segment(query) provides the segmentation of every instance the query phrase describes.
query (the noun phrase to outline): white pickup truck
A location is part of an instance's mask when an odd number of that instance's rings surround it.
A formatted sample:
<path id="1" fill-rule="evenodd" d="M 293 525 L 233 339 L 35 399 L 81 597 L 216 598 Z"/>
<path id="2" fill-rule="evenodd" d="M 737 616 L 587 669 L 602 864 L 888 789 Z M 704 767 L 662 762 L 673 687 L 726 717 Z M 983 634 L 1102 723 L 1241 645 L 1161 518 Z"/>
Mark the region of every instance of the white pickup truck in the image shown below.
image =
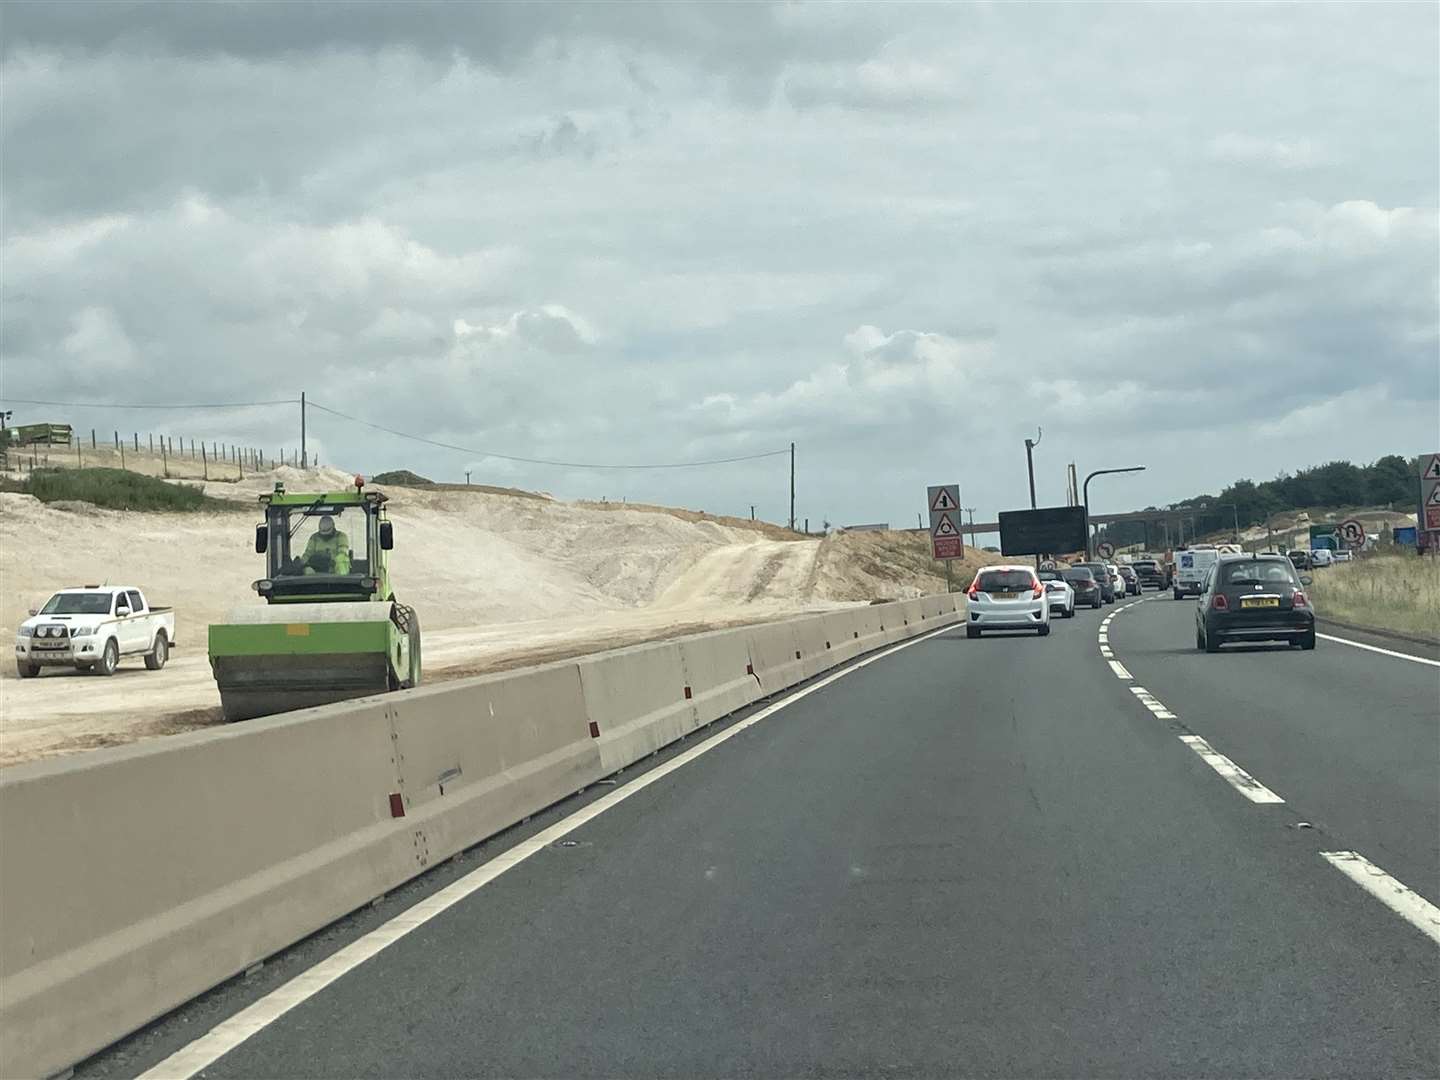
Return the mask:
<path id="1" fill-rule="evenodd" d="M 163 667 L 175 642 L 174 609 L 149 607 L 141 590 L 128 586 L 87 586 L 66 589 L 55 594 L 18 628 L 15 647 L 16 668 L 20 678 L 35 678 L 45 666 L 67 666 L 104 675 L 113 675 L 123 656 L 143 656 L 146 668 L 153 671 Z"/>

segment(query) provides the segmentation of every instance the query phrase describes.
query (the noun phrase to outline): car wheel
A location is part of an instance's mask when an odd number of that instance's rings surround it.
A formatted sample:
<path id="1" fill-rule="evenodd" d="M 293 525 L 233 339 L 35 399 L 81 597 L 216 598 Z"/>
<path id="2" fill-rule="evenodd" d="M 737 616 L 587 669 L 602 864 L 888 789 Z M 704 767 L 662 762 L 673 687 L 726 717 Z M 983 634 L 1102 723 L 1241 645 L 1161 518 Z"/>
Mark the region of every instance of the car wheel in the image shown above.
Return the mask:
<path id="1" fill-rule="evenodd" d="M 1050 625 L 1047 623 L 1042 623 L 1037 630 L 1038 636 L 1043 637 L 1050 635 Z"/>
<path id="2" fill-rule="evenodd" d="M 1182 599 L 1183 593 L 1178 589 L 1173 589 L 1173 596 L 1174 600 L 1178 600 Z"/>
<path id="3" fill-rule="evenodd" d="M 118 644 L 113 638 L 106 642 L 101 658 L 95 667 L 95 671 L 102 676 L 110 676 L 114 674 L 118 666 L 119 659 Z"/>
<path id="4" fill-rule="evenodd" d="M 1224 641 L 1219 636 L 1207 632 L 1204 636 L 1204 648 L 1207 653 L 1218 653 Z"/>
<path id="5" fill-rule="evenodd" d="M 970 639 L 977 639 L 982 635 L 979 627 L 972 625 L 967 625 L 966 630 L 966 636 Z"/>
<path id="6" fill-rule="evenodd" d="M 1298 643 L 1303 651 L 1315 650 L 1316 645 L 1316 633 L 1313 628 L 1299 639 Z"/>
<path id="7" fill-rule="evenodd" d="M 1063 613 L 1063 618 L 1074 618 L 1076 613 L 1075 606 L 1072 604 L 1069 608 L 1065 609 Z"/>
<path id="8" fill-rule="evenodd" d="M 157 671 L 163 668 L 168 658 L 168 642 L 163 631 L 157 634 L 152 651 L 144 656 L 145 669 L 152 671 Z"/>
<path id="9" fill-rule="evenodd" d="M 1195 632 L 1195 646 L 1197 650 L 1203 650 L 1205 646 L 1203 635 L 1200 626 L 1197 624 Z"/>
<path id="10" fill-rule="evenodd" d="M 1092 609 L 1100 609 L 1102 606 L 1102 601 L 1098 599 L 1093 601 L 1091 605 Z"/>
<path id="11" fill-rule="evenodd" d="M 16 666 L 18 674 L 20 678 L 34 678 L 39 676 L 40 672 L 40 665 L 21 661 L 17 661 Z"/>

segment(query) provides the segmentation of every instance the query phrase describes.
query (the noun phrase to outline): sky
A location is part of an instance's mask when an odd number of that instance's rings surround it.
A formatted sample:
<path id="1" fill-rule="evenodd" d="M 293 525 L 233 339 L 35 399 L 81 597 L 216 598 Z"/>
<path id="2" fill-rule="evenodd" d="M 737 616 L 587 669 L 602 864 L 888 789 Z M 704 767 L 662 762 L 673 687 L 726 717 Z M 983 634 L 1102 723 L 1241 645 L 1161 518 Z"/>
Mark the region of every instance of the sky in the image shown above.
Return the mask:
<path id="1" fill-rule="evenodd" d="M 1440 4 L 397 4 L 11 3 L 0 10 L 0 395 L 106 405 L 99 409 L 11 404 L 15 418 L 294 449 L 298 405 L 196 411 L 119 409 L 118 405 L 310 400 L 332 411 L 466 449 L 434 448 L 311 409 L 308 446 L 323 462 L 367 473 L 394 468 L 585 498 L 627 499 L 787 520 L 789 455 L 685 469 L 604 470 L 515 462 L 496 455 L 586 464 L 664 464 L 734 458 L 797 447 L 796 516 L 801 522 L 913 524 L 928 484 L 958 482 L 978 521 L 1029 504 L 1024 439 L 1033 438 L 1039 505 L 1064 504 L 1066 471 L 1145 465 L 1146 472 L 1094 481 L 1095 513 L 1142 508 L 1324 462 L 1440 450 Z"/>

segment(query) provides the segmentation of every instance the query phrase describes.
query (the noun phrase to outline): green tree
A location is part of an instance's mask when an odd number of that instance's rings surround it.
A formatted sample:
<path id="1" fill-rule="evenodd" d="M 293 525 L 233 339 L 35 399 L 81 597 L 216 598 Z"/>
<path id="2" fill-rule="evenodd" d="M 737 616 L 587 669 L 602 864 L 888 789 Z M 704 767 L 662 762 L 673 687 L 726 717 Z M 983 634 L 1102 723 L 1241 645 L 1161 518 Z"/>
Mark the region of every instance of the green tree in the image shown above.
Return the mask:
<path id="1" fill-rule="evenodd" d="M 1364 469 L 1364 479 L 1366 490 L 1366 501 L 1373 503 L 1393 503 L 1414 499 L 1417 486 L 1416 471 L 1402 456 L 1393 454 L 1381 457 Z"/>

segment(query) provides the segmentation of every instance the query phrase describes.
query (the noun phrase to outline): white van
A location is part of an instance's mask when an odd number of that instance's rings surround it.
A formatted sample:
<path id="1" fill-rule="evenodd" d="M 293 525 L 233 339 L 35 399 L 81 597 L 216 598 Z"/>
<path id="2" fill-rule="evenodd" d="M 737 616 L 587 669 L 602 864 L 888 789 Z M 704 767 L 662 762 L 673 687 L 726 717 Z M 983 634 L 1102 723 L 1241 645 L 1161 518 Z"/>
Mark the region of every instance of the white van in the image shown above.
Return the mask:
<path id="1" fill-rule="evenodd" d="M 1206 575 L 1219 559 L 1219 552 L 1213 548 L 1176 551 L 1175 556 L 1176 569 L 1173 584 L 1173 596 L 1177 601 L 1187 594 L 1200 595 Z"/>

